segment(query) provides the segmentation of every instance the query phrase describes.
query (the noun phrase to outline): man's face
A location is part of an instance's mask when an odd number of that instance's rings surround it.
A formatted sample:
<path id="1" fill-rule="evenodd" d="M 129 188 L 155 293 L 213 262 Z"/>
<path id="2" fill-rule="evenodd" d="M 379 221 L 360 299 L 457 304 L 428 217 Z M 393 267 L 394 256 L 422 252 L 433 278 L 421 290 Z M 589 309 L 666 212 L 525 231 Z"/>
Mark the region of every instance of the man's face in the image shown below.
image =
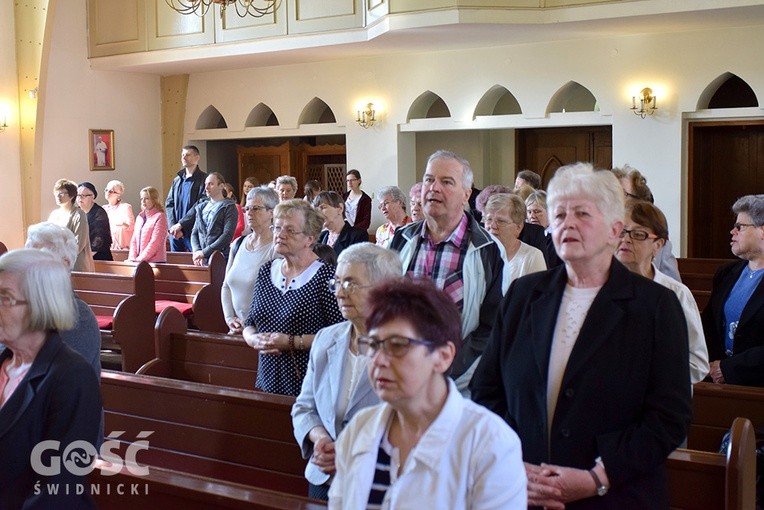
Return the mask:
<path id="1" fill-rule="evenodd" d="M 430 162 L 424 174 L 422 192 L 422 198 L 425 216 L 436 220 L 453 221 L 462 214 L 470 196 L 471 189 L 464 189 L 462 182 L 464 169 L 459 161 L 449 158 L 439 158 Z"/>
<path id="2" fill-rule="evenodd" d="M 195 169 L 200 159 L 200 155 L 193 150 L 183 149 L 181 154 L 181 158 L 182 166 L 187 169 Z"/>
<path id="3" fill-rule="evenodd" d="M 205 191 L 208 197 L 213 200 L 222 199 L 223 195 L 224 184 L 219 182 L 216 176 L 210 174 L 205 180 Z"/>
<path id="4" fill-rule="evenodd" d="M 514 186 L 515 188 L 519 188 L 524 185 L 529 185 L 529 183 L 524 179 L 520 177 L 517 177 L 515 181 Z"/>

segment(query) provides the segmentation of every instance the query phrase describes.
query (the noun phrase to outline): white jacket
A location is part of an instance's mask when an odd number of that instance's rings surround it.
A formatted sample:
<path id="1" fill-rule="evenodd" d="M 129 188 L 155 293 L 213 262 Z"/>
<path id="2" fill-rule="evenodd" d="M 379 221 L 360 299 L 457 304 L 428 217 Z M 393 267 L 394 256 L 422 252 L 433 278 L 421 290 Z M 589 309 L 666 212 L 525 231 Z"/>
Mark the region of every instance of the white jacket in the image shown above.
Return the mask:
<path id="1" fill-rule="evenodd" d="M 426 431 L 409 455 L 396 482 L 390 486 L 382 508 L 422 510 L 426 509 L 527 510 L 526 477 L 519 438 L 503 420 L 485 408 L 463 398 L 459 393 L 454 382 L 449 380 L 448 398 L 439 415 Z M 379 445 L 394 411 L 390 405 L 384 403 L 359 412 L 341 435 L 337 444 L 336 473 L 329 494 L 329 508 L 354 510 L 366 508 L 376 463 Z"/>

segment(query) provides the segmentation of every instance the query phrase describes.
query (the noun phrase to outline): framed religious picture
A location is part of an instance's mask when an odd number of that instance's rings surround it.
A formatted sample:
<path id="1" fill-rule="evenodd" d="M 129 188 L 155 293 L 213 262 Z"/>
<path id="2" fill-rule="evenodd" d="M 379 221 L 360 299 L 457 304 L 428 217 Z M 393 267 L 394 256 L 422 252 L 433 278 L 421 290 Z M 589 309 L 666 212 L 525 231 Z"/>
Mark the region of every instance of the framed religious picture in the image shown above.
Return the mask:
<path id="1" fill-rule="evenodd" d="M 114 130 L 101 130 L 91 129 L 89 132 L 90 166 L 90 171 L 115 170 L 115 147 Z"/>

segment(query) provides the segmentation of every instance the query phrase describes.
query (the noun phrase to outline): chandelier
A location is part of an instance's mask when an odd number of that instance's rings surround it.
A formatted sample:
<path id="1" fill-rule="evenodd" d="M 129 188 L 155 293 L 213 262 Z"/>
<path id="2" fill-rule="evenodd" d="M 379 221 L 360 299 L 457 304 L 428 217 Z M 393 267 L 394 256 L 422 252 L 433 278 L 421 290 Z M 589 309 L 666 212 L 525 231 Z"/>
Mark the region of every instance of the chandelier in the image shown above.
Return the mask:
<path id="1" fill-rule="evenodd" d="M 235 7 L 236 12 L 239 17 L 253 16 L 252 17 L 258 18 L 275 13 L 282 0 L 165 0 L 168 6 L 177 12 L 184 15 L 191 14 L 195 14 L 203 17 L 214 3 L 220 5 L 220 9 L 221 19 L 225 19 L 225 11 L 232 3 Z"/>

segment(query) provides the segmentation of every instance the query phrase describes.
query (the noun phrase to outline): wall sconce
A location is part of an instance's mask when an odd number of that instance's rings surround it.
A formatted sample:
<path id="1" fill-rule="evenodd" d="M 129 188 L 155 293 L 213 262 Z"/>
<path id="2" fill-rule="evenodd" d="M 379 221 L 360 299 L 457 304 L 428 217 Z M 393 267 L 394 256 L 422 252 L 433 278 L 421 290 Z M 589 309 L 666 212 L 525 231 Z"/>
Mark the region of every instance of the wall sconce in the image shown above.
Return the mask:
<path id="1" fill-rule="evenodd" d="M 33 100 L 37 99 L 38 92 L 38 88 L 36 87 L 33 89 L 28 90 L 28 97 Z"/>
<path id="2" fill-rule="evenodd" d="M 634 114 L 644 119 L 647 115 L 653 115 L 657 109 L 657 97 L 653 93 L 652 89 L 646 87 L 640 91 L 639 104 L 637 104 L 637 96 L 632 96 L 632 107 L 630 108 Z"/>
<path id="3" fill-rule="evenodd" d="M 373 103 L 368 103 L 365 110 L 358 110 L 356 122 L 363 128 L 368 128 L 372 126 L 376 120 L 375 116 L 375 112 Z"/>

